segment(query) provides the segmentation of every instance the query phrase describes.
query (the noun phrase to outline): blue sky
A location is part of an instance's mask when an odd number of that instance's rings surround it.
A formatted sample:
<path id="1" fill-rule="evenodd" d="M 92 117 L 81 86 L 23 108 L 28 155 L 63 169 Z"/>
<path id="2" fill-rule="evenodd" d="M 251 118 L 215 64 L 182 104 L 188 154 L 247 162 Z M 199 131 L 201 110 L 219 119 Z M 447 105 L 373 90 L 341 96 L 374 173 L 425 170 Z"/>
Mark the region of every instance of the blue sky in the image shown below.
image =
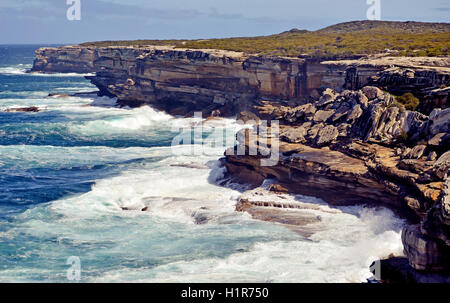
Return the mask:
<path id="1" fill-rule="evenodd" d="M 0 44 L 33 43 L 39 44 L 52 43 L 76 43 L 88 41 L 138 39 L 176 39 L 249 36 L 273 34 L 294 28 L 314 30 L 340 22 L 366 19 L 367 3 L 363 0 L 200 0 L 81 0 L 81 21 L 67 21 L 66 12 L 69 7 L 64 0 L 0 0 Z M 450 0 L 381 0 L 381 20 L 443 22 L 450 22 Z"/>

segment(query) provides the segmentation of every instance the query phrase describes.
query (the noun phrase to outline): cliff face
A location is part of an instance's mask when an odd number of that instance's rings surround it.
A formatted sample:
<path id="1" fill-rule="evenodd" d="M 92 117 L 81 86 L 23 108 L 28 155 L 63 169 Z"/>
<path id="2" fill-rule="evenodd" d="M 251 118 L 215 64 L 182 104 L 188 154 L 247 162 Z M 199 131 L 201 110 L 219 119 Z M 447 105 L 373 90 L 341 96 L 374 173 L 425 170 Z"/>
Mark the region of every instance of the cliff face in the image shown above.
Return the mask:
<path id="1" fill-rule="evenodd" d="M 96 60 L 95 53 L 92 49 L 87 48 L 67 47 L 60 47 L 58 48 L 41 48 L 36 51 L 32 72 L 66 73 L 70 72 L 73 73 L 91 73 L 95 71 L 94 61 Z"/>
<path id="2" fill-rule="evenodd" d="M 169 111 L 182 112 L 201 110 L 208 114 L 215 110 L 220 109 L 223 115 L 231 115 L 240 109 L 246 108 L 260 98 L 272 98 L 293 99 L 298 97 L 300 91 L 298 74 L 304 62 L 299 60 L 288 63 L 281 59 L 247 58 L 241 54 L 235 53 L 190 51 L 181 51 L 157 48 L 144 51 L 136 51 L 131 49 L 113 50 L 99 50 L 99 59 L 94 63 L 99 69 L 96 76 L 90 78 L 92 82 L 108 94 L 116 95 L 125 105 L 127 101 L 133 101 L 137 103 L 151 103 Z"/>
<path id="3" fill-rule="evenodd" d="M 99 88 L 102 94 L 116 96 L 124 104 L 137 104 L 149 103 L 171 110 L 186 111 L 202 109 L 210 112 L 221 107 L 230 112 L 235 111 L 235 107 L 243 108 L 261 98 L 289 100 L 300 100 L 304 95 L 304 83 L 303 78 L 305 61 L 300 59 L 267 58 L 246 56 L 240 53 L 219 51 L 177 50 L 167 47 L 155 47 L 129 48 L 123 47 L 101 48 L 73 47 L 38 50 L 35 63 L 32 71 L 57 72 L 96 72 L 96 76 L 88 77 Z"/>
<path id="4" fill-rule="evenodd" d="M 370 83 L 378 81 L 381 85 L 398 89 L 400 83 L 406 83 L 405 89 L 412 84 L 423 83 L 420 88 L 435 89 L 450 84 L 450 63 L 445 58 L 435 59 L 434 65 L 439 64 L 439 68 L 425 74 L 420 71 L 430 63 L 425 59 L 409 61 L 410 71 L 406 78 L 385 70 L 391 66 L 406 64 L 399 59 L 331 61 L 325 62 L 309 59 L 252 56 L 229 51 L 174 49 L 170 47 L 102 47 L 98 48 L 77 46 L 55 48 L 44 48 L 36 51 L 36 58 L 32 71 L 97 73 L 89 78 L 100 90 L 101 94 L 118 97 L 120 103 L 124 105 L 136 106 L 146 103 L 152 104 L 175 114 L 186 113 L 196 110 L 202 110 L 206 115 L 215 112 L 227 116 L 248 108 L 262 100 L 279 100 L 299 104 L 318 96 L 320 90 L 327 87 L 338 89 L 358 89 Z M 439 104 L 447 104 L 448 91 L 439 92 Z"/>

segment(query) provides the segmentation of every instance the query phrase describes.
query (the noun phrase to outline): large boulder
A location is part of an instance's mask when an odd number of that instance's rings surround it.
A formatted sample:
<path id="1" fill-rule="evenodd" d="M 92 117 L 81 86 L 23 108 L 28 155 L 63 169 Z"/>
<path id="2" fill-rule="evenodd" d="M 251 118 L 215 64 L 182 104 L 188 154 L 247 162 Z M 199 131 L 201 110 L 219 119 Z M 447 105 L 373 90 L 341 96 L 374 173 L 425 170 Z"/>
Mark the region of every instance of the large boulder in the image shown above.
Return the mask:
<path id="1" fill-rule="evenodd" d="M 333 89 L 328 88 L 326 89 L 325 89 L 317 104 L 318 106 L 322 106 L 326 105 L 335 101 L 338 95 Z"/>
<path id="2" fill-rule="evenodd" d="M 316 143 L 318 146 L 322 146 L 332 142 L 334 140 L 338 137 L 339 133 L 338 129 L 332 125 L 328 125 L 321 129 L 319 131 L 316 138 Z"/>
<path id="3" fill-rule="evenodd" d="M 290 116 L 292 116 L 292 119 L 296 121 L 301 120 L 307 120 L 313 117 L 317 110 L 315 106 L 310 103 L 306 103 L 308 104 L 301 105 L 296 107 L 291 111 Z"/>
<path id="4" fill-rule="evenodd" d="M 429 128 L 431 134 L 446 133 L 450 133 L 450 108 L 448 108 L 443 110 L 441 109 L 434 109 L 430 115 L 429 118 L 431 122 L 431 124 Z"/>
<path id="5" fill-rule="evenodd" d="M 358 105 L 354 106 L 347 118 L 347 122 L 350 123 L 354 122 L 355 121 L 363 114 L 363 109 L 362 111 L 361 105 L 357 104 Z"/>
<path id="6" fill-rule="evenodd" d="M 316 112 L 313 119 L 314 121 L 314 122 L 318 123 L 327 121 L 335 112 L 334 110 L 320 110 Z"/>
<path id="7" fill-rule="evenodd" d="M 368 141 L 372 139 L 381 141 L 385 143 L 389 144 L 398 139 L 402 134 L 406 134 L 408 132 L 407 121 L 407 114 L 403 112 L 400 112 L 399 108 L 395 107 L 388 107 L 390 103 L 384 101 L 371 105 L 361 116 L 359 120 L 359 132 L 364 141 Z"/>
<path id="8" fill-rule="evenodd" d="M 426 145 L 417 145 L 408 153 L 407 157 L 411 159 L 418 159 L 422 157 L 423 156 L 426 149 Z"/>
<path id="9" fill-rule="evenodd" d="M 377 87 L 373 86 L 367 86 L 363 88 L 362 87 L 362 91 L 366 97 L 370 100 L 371 100 L 382 97 L 384 93 Z"/>
<path id="10" fill-rule="evenodd" d="M 289 128 L 284 128 L 280 133 L 280 139 L 287 142 L 292 143 L 305 143 L 306 141 L 305 137 L 307 134 L 307 130 L 303 127 L 287 127 Z"/>
<path id="11" fill-rule="evenodd" d="M 366 95 L 361 92 L 362 91 L 356 91 L 358 92 L 353 92 L 350 99 L 353 104 L 354 105 L 358 104 L 362 106 L 365 110 L 367 108 L 369 104 L 369 100 Z"/>
<path id="12" fill-rule="evenodd" d="M 434 147 L 442 148 L 447 147 L 450 145 L 450 133 L 439 133 L 435 135 L 430 139 L 428 141 L 428 145 L 430 145 Z"/>
<path id="13" fill-rule="evenodd" d="M 442 154 L 434 164 L 432 169 L 434 174 L 440 179 L 444 179 L 447 174 L 450 170 L 450 151 L 445 152 L 447 153 Z"/>
<path id="14" fill-rule="evenodd" d="M 450 254 L 447 246 L 439 240 L 430 237 L 421 233 L 420 225 L 413 225 L 404 228 L 402 232 L 402 240 L 404 247 L 404 251 L 412 267 L 417 270 L 430 271 L 445 271 L 448 267 Z"/>

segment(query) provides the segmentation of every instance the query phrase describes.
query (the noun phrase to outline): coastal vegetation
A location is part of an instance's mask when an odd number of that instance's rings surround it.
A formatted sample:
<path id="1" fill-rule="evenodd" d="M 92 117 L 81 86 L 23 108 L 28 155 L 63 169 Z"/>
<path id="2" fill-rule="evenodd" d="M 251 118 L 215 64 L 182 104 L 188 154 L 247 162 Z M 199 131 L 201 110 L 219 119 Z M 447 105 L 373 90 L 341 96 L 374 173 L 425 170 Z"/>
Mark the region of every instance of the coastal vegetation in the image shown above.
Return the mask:
<path id="1" fill-rule="evenodd" d="M 410 110 L 413 111 L 417 110 L 418 106 L 419 106 L 420 100 L 411 93 L 409 91 L 401 96 L 396 97 L 397 102 L 398 102 L 404 106 L 406 110 Z"/>
<path id="2" fill-rule="evenodd" d="M 384 53 L 395 56 L 448 56 L 450 45 L 450 23 L 396 22 L 372 21 L 354 21 L 335 25 L 316 31 L 311 31 L 294 29 L 278 34 L 266 36 L 192 40 L 145 40 L 123 41 L 107 41 L 83 43 L 84 46 L 133 46 L 156 45 L 168 45 L 180 48 L 203 49 L 219 49 L 242 52 L 250 54 L 259 54 L 271 56 L 310 57 L 329 59 Z"/>

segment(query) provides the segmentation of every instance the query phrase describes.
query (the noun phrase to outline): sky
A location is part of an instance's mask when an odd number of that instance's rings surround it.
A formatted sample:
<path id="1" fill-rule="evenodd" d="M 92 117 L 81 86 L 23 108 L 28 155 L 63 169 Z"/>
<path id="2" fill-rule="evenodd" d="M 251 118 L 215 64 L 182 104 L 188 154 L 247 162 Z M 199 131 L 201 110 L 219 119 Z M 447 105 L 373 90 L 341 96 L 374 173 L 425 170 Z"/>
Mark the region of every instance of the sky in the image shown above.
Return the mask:
<path id="1" fill-rule="evenodd" d="M 450 0 L 298 0 L 117 0 L 0 0 L 0 44 L 64 44 L 106 40 L 163 39 L 195 39 L 266 35 L 278 33 L 294 28 L 314 30 L 342 22 L 367 19 L 368 1 L 381 1 L 381 20 L 398 21 L 450 22 Z M 66 1 L 80 1 L 81 5 L 80 16 L 81 20 L 68 21 L 67 10 L 73 5 L 68 5 Z"/>

